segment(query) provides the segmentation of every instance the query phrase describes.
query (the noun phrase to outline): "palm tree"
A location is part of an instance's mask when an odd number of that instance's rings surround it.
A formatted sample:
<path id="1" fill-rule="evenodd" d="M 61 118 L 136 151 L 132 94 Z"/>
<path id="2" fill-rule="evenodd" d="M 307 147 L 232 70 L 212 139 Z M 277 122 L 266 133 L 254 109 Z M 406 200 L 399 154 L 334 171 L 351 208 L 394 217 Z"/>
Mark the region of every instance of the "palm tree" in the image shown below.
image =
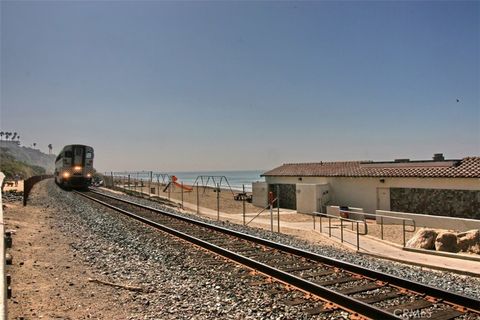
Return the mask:
<path id="1" fill-rule="evenodd" d="M 1 141 L 5 133 L 2 131 L 0 133 L 0 141 Z"/>
<path id="2" fill-rule="evenodd" d="M 52 152 L 53 147 L 52 144 L 49 144 L 48 146 L 49 150 L 49 154 L 53 153 Z"/>
<path id="3" fill-rule="evenodd" d="M 11 132 L 6 132 L 5 135 L 7 141 L 12 134 Z"/>
<path id="4" fill-rule="evenodd" d="M 11 137 L 12 141 L 16 138 L 17 134 L 17 132 L 14 132 L 12 138 Z"/>
<path id="5" fill-rule="evenodd" d="M 19 146 L 20 144 L 20 137 L 18 134 L 17 139 L 18 140 L 17 143 Z"/>
<path id="6" fill-rule="evenodd" d="M 38 143 L 33 143 L 33 148 L 35 148 L 37 144 Z"/>

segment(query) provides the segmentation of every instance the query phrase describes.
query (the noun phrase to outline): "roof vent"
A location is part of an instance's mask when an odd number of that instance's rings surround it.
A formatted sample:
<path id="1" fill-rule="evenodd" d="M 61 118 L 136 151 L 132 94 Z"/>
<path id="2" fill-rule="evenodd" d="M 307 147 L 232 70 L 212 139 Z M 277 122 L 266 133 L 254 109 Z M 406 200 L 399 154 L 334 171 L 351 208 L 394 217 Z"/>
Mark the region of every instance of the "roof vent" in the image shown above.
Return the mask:
<path id="1" fill-rule="evenodd" d="M 433 155 L 433 160 L 436 161 L 444 161 L 445 159 L 443 153 L 437 153 Z"/>
<path id="2" fill-rule="evenodd" d="M 395 159 L 394 162 L 399 163 L 406 163 L 410 162 L 410 159 L 406 158 L 404 159 Z"/>

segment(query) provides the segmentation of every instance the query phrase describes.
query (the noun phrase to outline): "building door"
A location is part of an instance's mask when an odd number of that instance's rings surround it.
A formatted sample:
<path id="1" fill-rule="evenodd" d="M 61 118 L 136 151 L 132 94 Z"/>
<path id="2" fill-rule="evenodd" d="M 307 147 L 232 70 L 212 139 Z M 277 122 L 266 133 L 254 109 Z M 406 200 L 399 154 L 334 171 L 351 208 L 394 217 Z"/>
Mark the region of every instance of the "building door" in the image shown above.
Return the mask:
<path id="1" fill-rule="evenodd" d="M 278 184 L 280 193 L 279 196 L 280 202 L 280 206 L 281 208 L 290 209 L 296 210 L 296 185 L 294 184 Z M 277 197 L 276 192 L 276 184 L 269 184 L 269 191 L 274 193 L 274 197 Z"/>
<path id="2" fill-rule="evenodd" d="M 377 209 L 380 210 L 390 210 L 390 188 L 377 188 Z"/>

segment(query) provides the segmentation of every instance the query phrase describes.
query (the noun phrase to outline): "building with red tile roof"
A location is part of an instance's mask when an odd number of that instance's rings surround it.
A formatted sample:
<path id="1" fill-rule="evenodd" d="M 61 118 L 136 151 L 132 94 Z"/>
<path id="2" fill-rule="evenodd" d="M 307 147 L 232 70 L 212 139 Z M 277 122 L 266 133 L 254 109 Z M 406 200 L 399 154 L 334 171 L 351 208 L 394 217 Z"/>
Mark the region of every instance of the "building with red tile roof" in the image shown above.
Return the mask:
<path id="1" fill-rule="evenodd" d="M 377 162 L 369 161 L 349 161 L 306 163 L 287 163 L 264 173 L 265 183 L 254 185 L 254 201 L 261 205 L 265 203 L 265 194 L 269 191 L 275 192 L 278 184 L 284 207 L 296 209 L 300 212 L 324 211 L 327 205 L 349 206 L 362 208 L 365 212 L 374 213 L 376 209 L 418 213 L 453 216 L 480 219 L 480 157 L 476 156 L 459 159 L 444 159 L 443 154 L 435 154 L 432 160 L 420 160 L 398 159 L 394 161 Z"/>

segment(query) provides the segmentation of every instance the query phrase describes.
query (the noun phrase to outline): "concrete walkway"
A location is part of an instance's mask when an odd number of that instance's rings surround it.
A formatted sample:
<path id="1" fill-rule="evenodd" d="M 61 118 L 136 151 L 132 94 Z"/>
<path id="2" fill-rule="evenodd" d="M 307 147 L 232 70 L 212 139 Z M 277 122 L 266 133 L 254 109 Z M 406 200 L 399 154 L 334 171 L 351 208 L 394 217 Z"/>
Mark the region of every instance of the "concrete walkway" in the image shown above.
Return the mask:
<path id="1" fill-rule="evenodd" d="M 367 236 L 360 235 L 359 242 L 360 249 L 356 252 L 399 262 L 421 266 L 479 277 L 480 277 L 480 261 L 475 261 L 448 257 L 403 250 L 401 246 Z M 340 240 L 341 236 L 340 222 L 332 220 L 331 237 L 329 237 L 328 219 L 323 219 L 322 228 L 322 232 L 319 231 L 319 217 L 316 218 L 316 224 L 314 230 L 313 218 L 305 217 L 302 222 L 287 220 L 298 220 L 298 213 L 294 210 L 280 209 L 280 215 L 281 219 L 280 224 L 280 229 L 282 233 L 294 235 L 296 236 L 313 232 L 325 239 L 335 242 L 352 250 L 357 250 L 357 237 L 356 232 L 351 231 L 351 224 L 345 225 L 343 229 L 343 242 Z M 229 221 L 234 223 L 243 224 L 243 214 L 231 214 L 223 212 L 219 213 L 215 210 L 199 206 L 200 216 L 204 216 L 215 220 L 218 216 L 221 221 Z M 265 229 L 270 230 L 272 225 L 270 217 L 270 212 L 267 210 L 252 221 L 248 226 L 259 227 Z M 197 213 L 197 208 L 196 204 L 184 202 L 184 211 L 192 213 Z M 273 231 L 278 231 L 276 209 L 273 209 Z M 259 213 L 257 211 L 253 213 L 247 213 L 245 219 L 247 223 Z M 177 200 L 171 199 L 171 200 L 180 204 Z M 359 230 L 362 231 L 361 225 Z"/>

